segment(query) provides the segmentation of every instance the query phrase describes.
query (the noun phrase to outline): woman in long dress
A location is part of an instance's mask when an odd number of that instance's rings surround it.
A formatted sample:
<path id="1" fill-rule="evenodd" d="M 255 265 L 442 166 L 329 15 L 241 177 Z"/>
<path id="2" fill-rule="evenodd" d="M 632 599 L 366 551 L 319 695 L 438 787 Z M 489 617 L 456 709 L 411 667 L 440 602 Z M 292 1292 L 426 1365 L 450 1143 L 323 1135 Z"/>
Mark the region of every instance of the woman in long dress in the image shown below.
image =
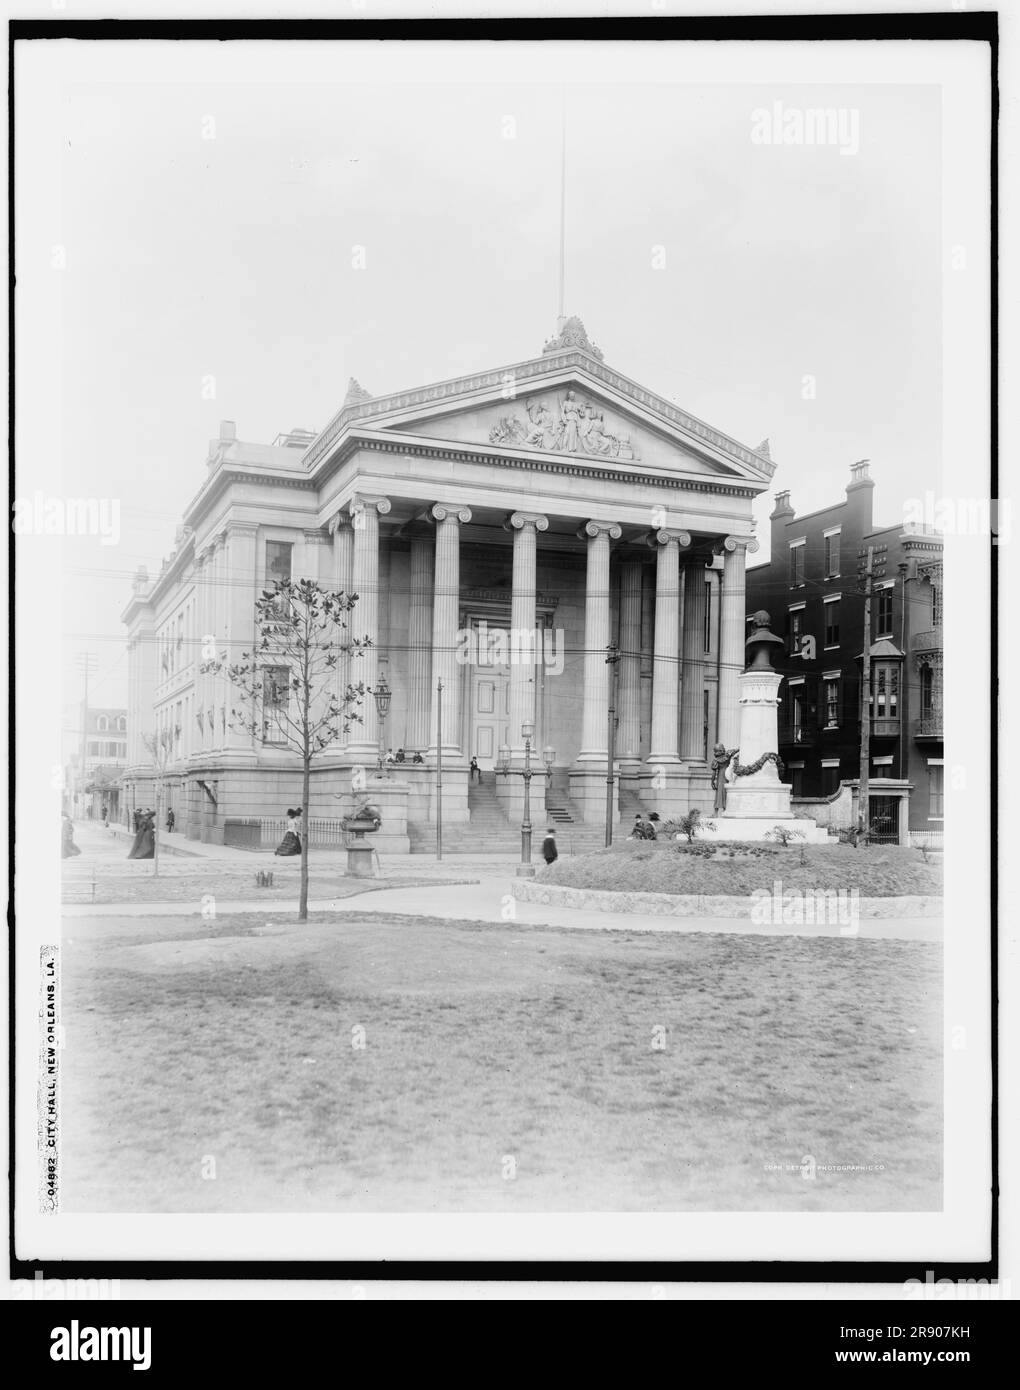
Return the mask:
<path id="1" fill-rule="evenodd" d="M 131 859 L 149 859 L 154 858 L 154 832 L 155 812 L 148 811 L 139 816 L 139 827 L 130 851 L 127 857 Z"/>
<path id="2" fill-rule="evenodd" d="M 64 814 L 62 821 L 61 853 L 63 858 L 74 857 L 81 853 L 80 847 L 75 844 L 73 837 L 74 827 L 70 817 Z"/>
<path id="3" fill-rule="evenodd" d="M 282 841 L 275 851 L 276 856 L 286 856 L 297 855 L 301 853 L 300 831 L 300 821 L 302 813 L 302 808 L 287 810 L 286 831 Z"/>

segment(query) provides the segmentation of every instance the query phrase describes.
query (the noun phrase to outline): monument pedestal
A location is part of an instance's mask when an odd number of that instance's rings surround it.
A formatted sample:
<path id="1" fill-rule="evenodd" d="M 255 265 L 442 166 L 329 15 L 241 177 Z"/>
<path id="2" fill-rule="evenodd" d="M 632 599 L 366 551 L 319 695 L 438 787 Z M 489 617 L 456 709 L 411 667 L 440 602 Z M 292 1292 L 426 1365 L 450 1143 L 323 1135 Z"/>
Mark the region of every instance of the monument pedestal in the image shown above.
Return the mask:
<path id="1" fill-rule="evenodd" d="M 710 814 L 715 829 L 704 828 L 699 833 L 704 839 L 753 841 L 762 840 L 778 825 L 790 830 L 802 841 L 813 843 L 828 842 L 827 832 L 812 820 L 794 816 L 790 805 L 792 788 L 780 780 L 778 772 L 778 693 L 783 677 L 768 665 L 763 643 L 778 641 L 767 633 L 768 614 L 754 615 L 759 630 L 748 639 L 748 646 L 756 642 L 760 649 L 755 663 L 738 677 L 740 713 L 740 747 L 728 767 L 717 774 L 726 778 L 725 810 Z"/>

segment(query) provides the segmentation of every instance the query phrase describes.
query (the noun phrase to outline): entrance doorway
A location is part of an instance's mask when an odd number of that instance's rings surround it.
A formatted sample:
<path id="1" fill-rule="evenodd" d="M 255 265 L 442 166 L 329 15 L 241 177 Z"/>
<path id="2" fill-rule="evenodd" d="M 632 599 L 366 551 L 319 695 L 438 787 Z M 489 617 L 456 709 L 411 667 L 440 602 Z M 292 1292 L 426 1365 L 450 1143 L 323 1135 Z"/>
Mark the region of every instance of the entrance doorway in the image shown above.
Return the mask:
<path id="1" fill-rule="evenodd" d="M 509 712 L 510 668 L 507 658 L 506 630 L 477 629 L 476 661 L 471 668 L 470 697 L 470 735 L 469 756 L 476 757 L 481 770 L 495 770 L 500 745 L 509 745 Z"/>

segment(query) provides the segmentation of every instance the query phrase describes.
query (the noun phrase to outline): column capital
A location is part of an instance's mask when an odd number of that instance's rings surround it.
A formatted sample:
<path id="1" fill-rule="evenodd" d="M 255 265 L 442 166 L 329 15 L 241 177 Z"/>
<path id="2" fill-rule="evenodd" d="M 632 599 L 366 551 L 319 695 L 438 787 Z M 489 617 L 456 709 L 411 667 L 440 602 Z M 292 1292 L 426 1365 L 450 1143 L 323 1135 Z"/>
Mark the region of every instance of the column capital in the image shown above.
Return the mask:
<path id="1" fill-rule="evenodd" d="M 669 528 L 662 528 L 649 533 L 646 539 L 648 545 L 653 548 L 657 546 L 669 546 L 676 543 L 681 549 L 687 549 L 692 544 L 692 538 L 690 532 Z"/>
<path id="2" fill-rule="evenodd" d="M 618 523 L 609 521 L 587 520 L 577 533 L 578 537 L 582 539 L 593 539 L 604 533 L 608 535 L 611 540 L 619 540 L 622 535 L 622 528 Z"/>
<path id="3" fill-rule="evenodd" d="M 340 530 L 345 529 L 349 529 L 351 525 L 351 519 L 349 514 L 342 510 L 335 513 L 329 520 L 326 528 L 330 536 L 334 536 Z"/>
<path id="4" fill-rule="evenodd" d="M 733 553 L 740 547 L 750 553 L 757 553 L 760 544 L 756 538 L 748 536 L 727 535 L 716 548 L 716 553 L 726 552 Z"/>
<path id="5" fill-rule="evenodd" d="M 469 508 L 462 506 L 436 502 L 427 509 L 426 517 L 431 521 L 442 522 L 449 520 L 453 520 L 463 524 L 469 523 L 473 517 Z"/>
<path id="6" fill-rule="evenodd" d="M 352 517 L 367 511 L 374 510 L 380 515 L 385 515 L 390 512 L 392 504 L 387 497 L 371 494 L 356 494 L 349 500 L 349 510 Z"/>
<path id="7" fill-rule="evenodd" d="M 504 523 L 505 530 L 522 530 L 532 526 L 536 531 L 545 532 L 548 528 L 548 517 L 542 514 L 519 511 L 514 511 L 509 515 Z"/>

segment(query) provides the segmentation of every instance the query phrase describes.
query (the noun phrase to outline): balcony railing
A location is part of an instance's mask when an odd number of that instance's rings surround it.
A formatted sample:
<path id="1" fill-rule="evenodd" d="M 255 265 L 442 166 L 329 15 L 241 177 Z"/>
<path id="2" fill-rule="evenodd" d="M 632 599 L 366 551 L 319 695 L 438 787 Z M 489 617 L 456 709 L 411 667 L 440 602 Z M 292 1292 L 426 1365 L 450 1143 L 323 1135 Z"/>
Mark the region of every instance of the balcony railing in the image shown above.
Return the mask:
<path id="1" fill-rule="evenodd" d="M 900 732 L 900 720 L 898 715 L 893 717 L 876 716 L 871 719 L 871 737 L 897 737 Z"/>
<path id="2" fill-rule="evenodd" d="M 939 626 L 929 631 L 913 634 L 911 638 L 911 648 L 914 652 L 935 651 L 941 651 L 943 646 L 942 628 Z"/>
<path id="3" fill-rule="evenodd" d="M 939 739 L 943 738 L 943 718 L 941 710 L 918 718 L 915 724 L 915 738 L 920 739 L 924 738 Z"/>

